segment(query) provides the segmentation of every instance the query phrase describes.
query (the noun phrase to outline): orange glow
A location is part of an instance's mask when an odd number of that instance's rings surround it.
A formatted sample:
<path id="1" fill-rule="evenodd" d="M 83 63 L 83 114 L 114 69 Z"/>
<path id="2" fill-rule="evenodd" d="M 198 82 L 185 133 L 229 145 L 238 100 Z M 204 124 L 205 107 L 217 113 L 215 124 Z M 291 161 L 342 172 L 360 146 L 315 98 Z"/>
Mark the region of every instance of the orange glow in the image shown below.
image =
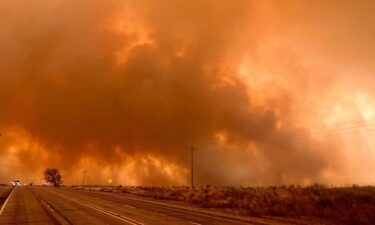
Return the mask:
<path id="1" fill-rule="evenodd" d="M 105 184 L 108 177 L 113 178 L 115 184 L 134 185 L 185 185 L 189 183 L 190 159 L 189 148 L 194 145 L 198 150 L 196 156 L 197 184 L 246 185 L 332 183 L 337 184 L 355 183 L 366 184 L 374 182 L 372 173 L 375 161 L 374 120 L 375 112 L 374 65 L 373 60 L 375 51 L 373 41 L 375 30 L 374 4 L 370 1 L 362 5 L 354 3 L 341 4 L 323 1 L 254 1 L 242 0 L 194 1 L 72 0 L 39 1 L 16 0 L 0 2 L 0 132 L 4 134 L 0 139 L 0 183 L 8 183 L 10 179 L 39 180 L 45 167 L 59 167 L 67 183 L 80 184 L 83 170 L 89 170 L 87 180 L 90 184 Z M 340 124 L 352 126 L 343 130 Z"/>

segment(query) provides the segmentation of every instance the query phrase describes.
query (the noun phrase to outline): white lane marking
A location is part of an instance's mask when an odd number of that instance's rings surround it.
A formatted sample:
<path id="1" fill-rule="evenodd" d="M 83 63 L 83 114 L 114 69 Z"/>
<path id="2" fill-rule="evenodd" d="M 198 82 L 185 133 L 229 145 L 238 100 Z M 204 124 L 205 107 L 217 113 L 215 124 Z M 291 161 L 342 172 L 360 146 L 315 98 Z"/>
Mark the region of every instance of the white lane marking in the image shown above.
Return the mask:
<path id="1" fill-rule="evenodd" d="M 189 223 L 197 225 L 202 225 L 202 224 L 194 222 L 188 221 Z"/>
<path id="2" fill-rule="evenodd" d="M 136 209 L 134 208 L 137 208 L 129 205 L 123 204 L 123 206 L 130 208 Z"/>
<path id="3" fill-rule="evenodd" d="M 260 224 L 263 223 L 256 220 L 252 220 L 237 219 L 234 217 L 224 215 L 224 216 L 221 215 L 211 214 L 211 212 L 200 212 L 196 209 L 188 208 L 184 208 L 180 206 L 176 205 L 172 205 L 164 203 L 136 198 L 134 197 L 121 196 L 119 195 L 100 192 L 96 192 L 99 194 L 108 196 L 113 197 L 117 197 L 126 200 L 141 202 L 148 205 L 158 206 L 162 208 L 176 209 L 179 210 L 185 210 L 194 215 L 202 216 L 204 217 L 218 219 L 220 220 L 233 222 L 238 224 L 241 223 L 247 222 L 248 223 L 256 223 Z M 199 225 L 203 225 L 201 224 L 190 221 L 184 220 L 185 221 L 191 223 L 192 223 Z M 166 214 L 164 214 L 168 216 L 170 215 Z M 267 224 L 269 223 L 265 223 L 263 224 Z"/>
<path id="4" fill-rule="evenodd" d="M 126 217 L 112 212 L 101 208 L 96 206 L 92 205 L 82 202 L 81 202 L 70 197 L 67 197 L 63 195 L 54 193 L 55 194 L 67 199 L 68 199 L 75 202 L 85 206 L 96 210 L 106 214 L 115 218 L 123 221 L 129 223 L 127 224 L 138 225 L 142 225 L 144 224 L 135 221 L 131 219 Z M 52 190 L 51 192 L 53 192 Z"/>
<path id="5" fill-rule="evenodd" d="M 2 214 L 4 209 L 10 198 L 15 190 L 15 188 L 13 188 L 13 189 L 8 197 L 4 203 L 0 211 L 0 217 Z"/>

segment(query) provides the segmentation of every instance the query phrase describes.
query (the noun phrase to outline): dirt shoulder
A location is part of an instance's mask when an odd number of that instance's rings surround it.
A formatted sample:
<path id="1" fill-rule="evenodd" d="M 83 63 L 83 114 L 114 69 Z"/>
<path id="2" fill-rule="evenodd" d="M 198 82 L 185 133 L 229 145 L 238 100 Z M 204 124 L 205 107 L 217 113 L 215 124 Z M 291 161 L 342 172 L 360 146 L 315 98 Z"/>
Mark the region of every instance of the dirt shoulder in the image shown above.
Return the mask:
<path id="1" fill-rule="evenodd" d="M 9 186 L 7 186 L 3 185 L 5 186 L 0 186 L 0 207 L 9 195 L 11 192 L 12 188 Z"/>

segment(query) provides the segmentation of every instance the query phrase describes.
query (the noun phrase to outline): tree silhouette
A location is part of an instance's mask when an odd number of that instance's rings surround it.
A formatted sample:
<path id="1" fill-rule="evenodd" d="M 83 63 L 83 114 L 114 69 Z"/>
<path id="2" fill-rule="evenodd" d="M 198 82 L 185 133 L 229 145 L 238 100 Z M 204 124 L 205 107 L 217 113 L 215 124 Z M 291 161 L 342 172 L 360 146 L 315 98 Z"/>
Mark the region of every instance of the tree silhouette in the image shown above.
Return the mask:
<path id="1" fill-rule="evenodd" d="M 51 168 L 47 168 L 44 172 L 44 179 L 51 184 L 53 184 L 56 188 L 56 186 L 60 186 L 62 183 L 62 178 L 58 170 L 58 169 Z"/>

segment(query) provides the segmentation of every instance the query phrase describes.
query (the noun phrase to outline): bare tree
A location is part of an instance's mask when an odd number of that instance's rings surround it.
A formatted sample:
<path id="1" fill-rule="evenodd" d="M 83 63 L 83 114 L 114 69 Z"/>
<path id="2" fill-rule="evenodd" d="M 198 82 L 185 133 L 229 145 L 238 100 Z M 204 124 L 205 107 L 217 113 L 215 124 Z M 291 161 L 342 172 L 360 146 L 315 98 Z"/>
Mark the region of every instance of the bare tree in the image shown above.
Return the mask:
<path id="1" fill-rule="evenodd" d="M 58 169 L 51 168 L 47 168 L 44 172 L 44 179 L 51 184 L 52 184 L 56 187 L 61 185 L 62 183 L 62 178 L 58 170 Z"/>

